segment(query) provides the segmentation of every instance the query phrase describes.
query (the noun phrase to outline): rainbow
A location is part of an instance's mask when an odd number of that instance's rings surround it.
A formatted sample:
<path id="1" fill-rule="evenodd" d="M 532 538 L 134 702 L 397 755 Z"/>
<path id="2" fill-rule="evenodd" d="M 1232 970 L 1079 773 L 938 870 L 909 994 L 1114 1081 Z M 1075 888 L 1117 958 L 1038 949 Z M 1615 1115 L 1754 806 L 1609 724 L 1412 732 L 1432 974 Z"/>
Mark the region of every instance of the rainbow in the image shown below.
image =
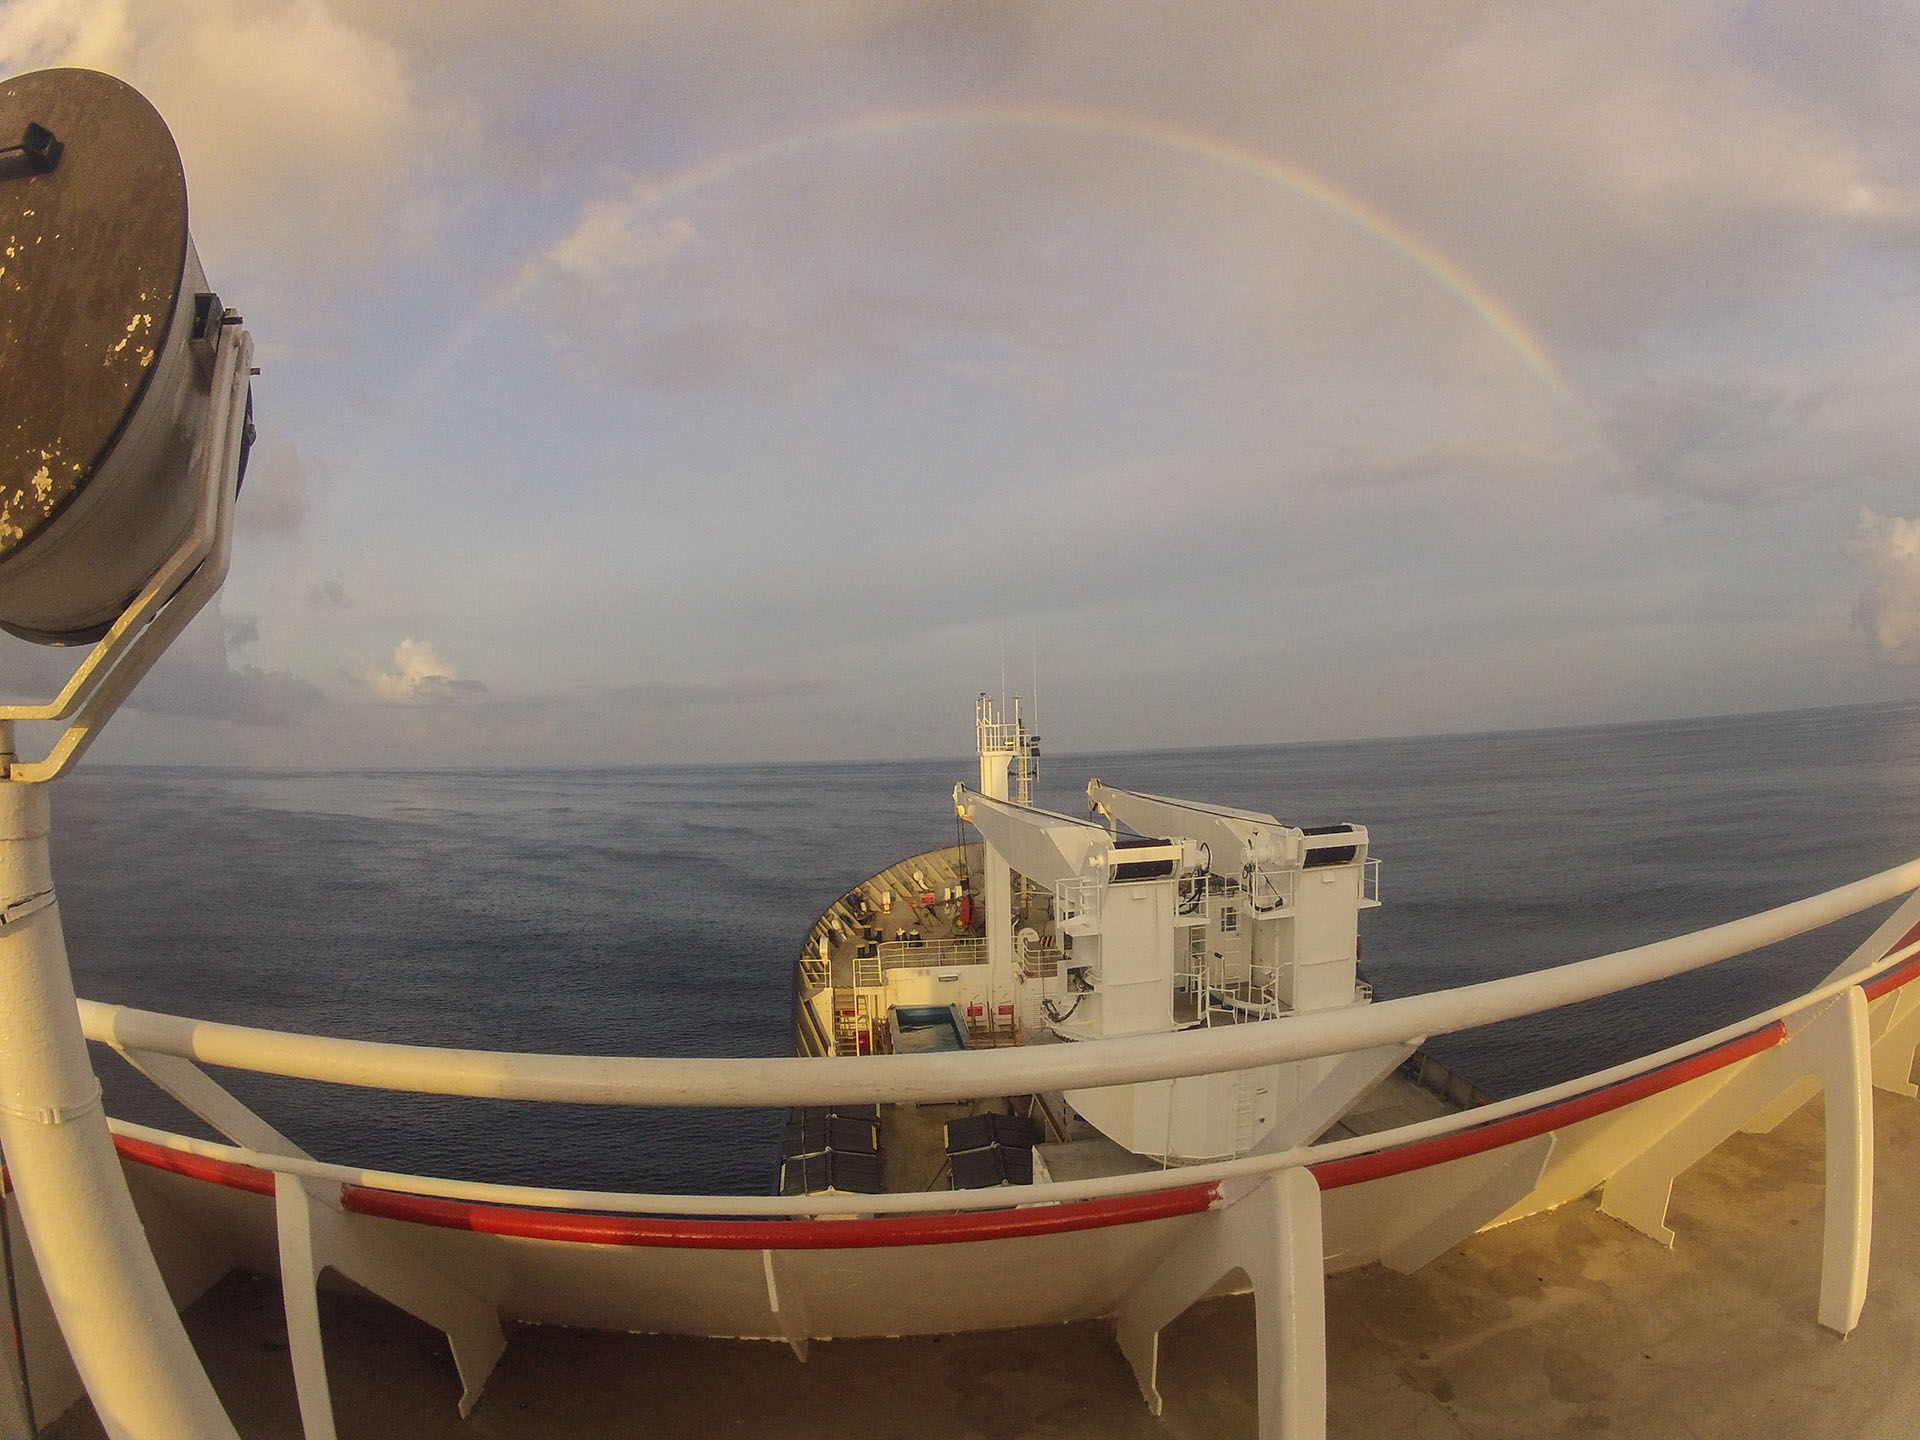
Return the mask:
<path id="1" fill-rule="evenodd" d="M 699 158 L 643 189 L 645 209 L 654 210 L 772 161 L 824 144 L 925 130 L 977 127 L 1026 128 L 1128 139 L 1237 170 L 1318 204 L 1405 258 L 1448 291 L 1493 332 L 1516 357 L 1560 399 L 1570 399 L 1569 384 L 1547 347 L 1508 306 L 1450 257 L 1376 207 L 1307 170 L 1246 146 L 1189 127 L 1108 110 L 1031 104 L 996 103 L 989 105 L 872 111 Z M 515 277 L 435 347 L 419 380 L 431 381 L 487 327 L 515 308 L 546 280 L 551 272 L 536 255 L 522 265 Z"/>

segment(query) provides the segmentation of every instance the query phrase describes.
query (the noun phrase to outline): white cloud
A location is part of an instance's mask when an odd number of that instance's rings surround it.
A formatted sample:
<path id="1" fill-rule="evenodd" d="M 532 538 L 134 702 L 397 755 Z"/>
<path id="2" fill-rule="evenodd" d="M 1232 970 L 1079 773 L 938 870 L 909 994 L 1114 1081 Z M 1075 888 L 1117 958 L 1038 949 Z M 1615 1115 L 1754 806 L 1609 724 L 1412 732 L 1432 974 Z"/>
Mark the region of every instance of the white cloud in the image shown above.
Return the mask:
<path id="1" fill-rule="evenodd" d="M 1849 550 L 1860 558 L 1872 581 L 1856 608 L 1856 618 L 1879 655 L 1892 663 L 1904 665 L 1920 664 L 1920 520 L 1883 516 L 1864 508 Z"/>
<path id="2" fill-rule="evenodd" d="M 368 670 L 364 677 L 366 686 L 379 701 L 395 704 L 420 704 L 447 703 L 484 694 L 487 688 L 479 682 L 461 678 L 453 666 L 439 656 L 431 642 L 407 637 L 396 646 L 390 668 Z"/>
<path id="3" fill-rule="evenodd" d="M 423 197 L 411 182 L 440 125 L 417 104 L 407 66 L 393 45 L 344 21 L 320 0 L 15 0 L 0 15 L 0 66 L 9 72 L 54 65 L 76 65 L 110 72 L 139 88 L 163 114 L 182 152 L 193 202 L 195 231 L 203 247 L 214 236 L 221 256 L 273 254 L 280 258 L 355 268 L 372 261 Z"/>
<path id="4" fill-rule="evenodd" d="M 587 202 L 573 230 L 547 250 L 545 258 L 562 273 L 590 282 L 604 282 L 648 269 L 697 238 L 693 225 L 685 216 L 656 221 L 645 219 L 641 213 L 653 199 L 652 193 L 637 183 L 628 199 Z"/>
<path id="5" fill-rule="evenodd" d="M 15 0 L 0 16 L 0 55 L 10 70 L 72 64 L 119 74 L 124 72 L 136 47 L 130 4 L 125 0 L 106 0 L 102 3 L 88 3 L 84 0 Z"/>

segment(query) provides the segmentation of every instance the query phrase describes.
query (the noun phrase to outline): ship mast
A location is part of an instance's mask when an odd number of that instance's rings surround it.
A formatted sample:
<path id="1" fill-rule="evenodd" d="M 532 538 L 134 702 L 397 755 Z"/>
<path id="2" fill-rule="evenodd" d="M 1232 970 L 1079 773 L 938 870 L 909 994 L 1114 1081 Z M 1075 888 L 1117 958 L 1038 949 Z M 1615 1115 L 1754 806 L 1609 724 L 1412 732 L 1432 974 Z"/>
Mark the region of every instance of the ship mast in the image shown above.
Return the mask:
<path id="1" fill-rule="evenodd" d="M 1021 698 L 1016 694 L 1012 699 L 1012 719 L 1003 718 L 991 695 L 982 692 L 976 699 L 976 730 L 980 772 L 980 794 L 993 799 L 1030 805 L 1039 752 L 1039 736 L 1029 733 L 1021 713 Z M 1015 988 L 1011 870 L 1005 855 L 983 837 L 983 904 L 989 978 L 990 1019 L 1013 1000 Z"/>

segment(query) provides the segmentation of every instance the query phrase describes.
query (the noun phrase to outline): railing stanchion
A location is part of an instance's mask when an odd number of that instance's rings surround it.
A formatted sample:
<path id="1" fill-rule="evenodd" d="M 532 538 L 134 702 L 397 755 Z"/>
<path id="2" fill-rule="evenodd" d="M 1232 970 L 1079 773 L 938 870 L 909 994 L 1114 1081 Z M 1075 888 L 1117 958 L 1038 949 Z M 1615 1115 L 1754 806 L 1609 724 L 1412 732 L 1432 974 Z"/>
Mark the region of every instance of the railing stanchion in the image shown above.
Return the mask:
<path id="1" fill-rule="evenodd" d="M 1826 1184 L 1819 1323 L 1843 1336 L 1851 1332 L 1859 1321 L 1866 1295 L 1871 1239 L 1873 1199 L 1873 1109 L 1872 1061 L 1865 995 L 1855 986 L 1836 998 L 1803 1034 L 1813 1049 L 1823 1080 L 1825 1111 Z"/>

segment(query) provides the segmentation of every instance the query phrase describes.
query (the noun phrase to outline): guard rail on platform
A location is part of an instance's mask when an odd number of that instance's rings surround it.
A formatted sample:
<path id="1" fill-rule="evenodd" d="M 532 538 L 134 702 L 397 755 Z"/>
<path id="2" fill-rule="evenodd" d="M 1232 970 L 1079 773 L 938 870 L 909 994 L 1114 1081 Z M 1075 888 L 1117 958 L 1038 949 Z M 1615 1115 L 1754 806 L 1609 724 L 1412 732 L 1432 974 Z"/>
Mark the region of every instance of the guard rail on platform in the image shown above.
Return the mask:
<path id="1" fill-rule="evenodd" d="M 1203 1031 L 978 1052 L 829 1059 L 612 1058 L 475 1051 L 299 1035 L 79 1001 L 87 1038 L 111 1046 L 236 1143 L 222 1145 L 115 1123 L 131 1158 L 275 1196 L 284 1276 L 321 1265 L 314 1247 L 341 1222 L 321 1209 L 559 1240 L 764 1253 L 768 1300 L 778 1312 L 775 1255 L 826 1244 L 874 1251 L 1170 1220 L 1200 1226 L 1118 1300 L 1119 1341 L 1154 1409 L 1157 1332 L 1229 1272 L 1243 1271 L 1256 1293 L 1262 1440 L 1325 1434 L 1322 1196 L 1440 1166 L 1494 1163 L 1508 1177 L 1457 1202 L 1434 1202 L 1430 1224 L 1378 1251 L 1383 1262 L 1412 1269 L 1482 1226 L 1600 1187 L 1604 1209 L 1651 1235 L 1671 1240 L 1663 1221 L 1672 1178 L 1740 1127 L 1762 1128 L 1821 1090 L 1826 1094 L 1827 1181 L 1819 1321 L 1844 1335 L 1857 1322 L 1864 1299 L 1872 1204 L 1871 1088 L 1908 1093 L 1919 1020 L 1920 936 L 1920 860 L 1801 901 L 1687 935 L 1543 971 L 1335 1011 Z M 1547 1089 L 1395 1129 L 1315 1145 L 1324 1123 L 1279 1130 L 1250 1155 L 1169 1169 L 993 1190 L 811 1196 L 663 1195 L 558 1190 L 373 1171 L 314 1160 L 226 1092 L 194 1062 L 338 1084 L 479 1098 L 627 1106 L 749 1107 L 936 1101 L 1113 1085 L 1245 1069 L 1314 1057 L 1336 1057 L 1323 1088 L 1390 1071 L 1426 1039 L 1615 994 L 1742 955 L 1906 897 L 1823 983 L 1783 1004 L 1680 1044 Z M 396 1300 L 448 1331 L 471 1404 L 497 1355 L 498 1316 L 448 1301 L 427 1273 L 400 1267 L 430 1300 Z M 1548 1170 L 1556 1137 L 1568 1129 L 1644 1112 L 1602 1170 Z M 325 1379 L 310 1286 L 285 1284 L 303 1408 L 324 1404 Z M 797 1351 L 809 1337 L 792 1303 L 780 1319 Z M 1635 1113 L 1690 1084 L 1688 1104 Z M 844 1217 L 816 1237 L 805 1217 Z M 1560 1189 L 1539 1200 L 1550 1173 Z"/>

